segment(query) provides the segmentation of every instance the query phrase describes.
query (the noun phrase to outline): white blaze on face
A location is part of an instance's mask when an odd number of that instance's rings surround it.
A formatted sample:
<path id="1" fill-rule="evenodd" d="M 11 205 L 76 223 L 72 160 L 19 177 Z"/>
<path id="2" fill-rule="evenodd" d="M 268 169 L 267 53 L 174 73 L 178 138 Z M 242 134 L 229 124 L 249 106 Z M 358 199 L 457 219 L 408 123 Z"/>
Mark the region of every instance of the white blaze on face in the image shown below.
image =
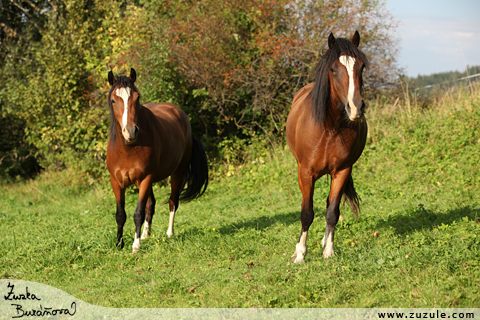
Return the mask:
<path id="1" fill-rule="evenodd" d="M 358 111 L 357 113 L 357 108 L 354 103 L 353 100 L 355 89 L 353 71 L 355 63 L 355 59 L 353 57 L 342 55 L 339 59 L 340 63 L 342 63 L 346 68 L 348 73 L 349 79 L 348 96 L 348 100 L 351 110 L 351 118 L 356 118 Z"/>
<path id="2" fill-rule="evenodd" d="M 128 114 L 128 102 L 131 92 L 131 90 L 132 89 L 123 87 L 116 90 L 116 95 L 123 99 L 124 105 L 124 111 L 122 119 L 122 122 L 123 128 L 126 128 L 127 124 Z"/>

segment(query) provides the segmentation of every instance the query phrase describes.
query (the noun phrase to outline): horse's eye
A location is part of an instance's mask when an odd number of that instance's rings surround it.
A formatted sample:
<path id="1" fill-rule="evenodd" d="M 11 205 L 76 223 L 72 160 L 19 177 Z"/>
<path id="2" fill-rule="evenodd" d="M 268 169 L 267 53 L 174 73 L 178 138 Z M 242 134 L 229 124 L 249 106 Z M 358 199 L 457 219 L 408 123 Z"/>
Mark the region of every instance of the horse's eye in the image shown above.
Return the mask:
<path id="1" fill-rule="evenodd" d="M 115 100 L 112 99 L 111 102 L 113 105 L 115 102 Z"/>
<path id="2" fill-rule="evenodd" d="M 336 74 L 336 72 L 333 68 L 330 70 L 332 73 L 332 74 Z"/>

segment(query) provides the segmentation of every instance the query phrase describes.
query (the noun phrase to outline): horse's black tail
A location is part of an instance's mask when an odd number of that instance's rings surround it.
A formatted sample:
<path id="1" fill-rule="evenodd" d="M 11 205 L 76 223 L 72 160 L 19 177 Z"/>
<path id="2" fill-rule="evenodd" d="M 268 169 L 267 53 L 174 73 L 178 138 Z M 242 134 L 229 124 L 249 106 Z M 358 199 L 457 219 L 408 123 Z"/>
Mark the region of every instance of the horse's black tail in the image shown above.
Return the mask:
<path id="1" fill-rule="evenodd" d="M 186 171 L 184 175 L 183 181 L 183 185 L 181 190 L 179 199 L 186 202 L 190 201 L 196 198 L 201 196 L 205 191 L 208 185 L 208 177 L 209 179 L 207 157 L 203 147 L 199 140 L 193 137 L 192 146 L 192 153 L 190 162 Z"/>
<path id="2" fill-rule="evenodd" d="M 346 197 L 346 199 L 344 197 L 344 203 L 347 198 L 348 199 L 350 206 L 355 217 L 356 218 L 358 218 L 358 216 L 361 212 L 360 211 L 360 200 L 358 195 L 354 187 L 354 183 L 351 174 L 348 179 L 344 188 L 344 194 Z"/>

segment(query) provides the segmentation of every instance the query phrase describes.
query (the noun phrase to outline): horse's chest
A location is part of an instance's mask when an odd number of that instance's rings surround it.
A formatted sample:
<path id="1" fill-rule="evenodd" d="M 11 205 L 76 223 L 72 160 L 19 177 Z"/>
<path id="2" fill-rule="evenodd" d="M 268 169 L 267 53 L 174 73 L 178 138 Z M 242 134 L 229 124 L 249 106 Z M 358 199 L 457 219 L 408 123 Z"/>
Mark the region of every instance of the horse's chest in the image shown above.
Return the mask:
<path id="1" fill-rule="evenodd" d="M 358 159 L 361 155 L 365 145 L 366 139 L 366 134 L 363 132 L 357 132 L 347 137 L 339 137 L 335 143 L 335 147 L 330 149 L 334 157 L 330 157 L 329 166 L 336 169 L 340 168 L 344 168 L 352 166 Z"/>
<path id="2" fill-rule="evenodd" d="M 359 158 L 363 150 L 366 139 L 366 130 L 347 130 L 339 134 L 332 135 L 330 134 L 323 134 L 317 141 L 316 146 L 308 148 L 303 148 L 303 156 L 301 162 L 311 167 L 312 172 L 320 176 L 325 174 L 339 171 L 352 166 Z"/>
<path id="3" fill-rule="evenodd" d="M 117 170 L 114 174 L 114 175 L 119 183 L 123 188 L 125 188 L 133 184 L 137 181 L 140 180 L 140 176 L 138 174 L 135 170 Z"/>
<path id="4" fill-rule="evenodd" d="M 124 167 L 118 166 L 110 170 L 110 174 L 115 177 L 121 187 L 125 188 L 133 184 L 137 185 L 144 179 L 146 175 L 145 171 L 138 167 L 133 166 L 131 167 Z"/>
<path id="5" fill-rule="evenodd" d="M 107 167 L 110 173 L 118 182 L 123 188 L 125 188 L 133 184 L 138 185 L 147 175 L 151 174 L 150 169 L 151 165 L 151 153 L 146 150 L 139 150 L 131 149 L 128 153 L 120 154 L 113 153 L 111 154 L 107 154 Z"/>

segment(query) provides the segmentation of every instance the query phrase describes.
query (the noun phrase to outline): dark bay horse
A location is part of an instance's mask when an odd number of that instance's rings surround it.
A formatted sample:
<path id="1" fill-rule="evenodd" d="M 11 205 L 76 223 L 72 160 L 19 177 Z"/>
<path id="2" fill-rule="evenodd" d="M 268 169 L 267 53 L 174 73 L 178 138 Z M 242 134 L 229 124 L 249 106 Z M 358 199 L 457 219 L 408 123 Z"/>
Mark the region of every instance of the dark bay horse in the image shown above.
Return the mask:
<path id="1" fill-rule="evenodd" d="M 287 121 L 286 130 L 288 144 L 298 163 L 298 180 L 303 199 L 301 207 L 301 220 L 302 226 L 299 240 L 292 258 L 295 263 L 303 262 L 307 251 L 306 242 L 309 228 L 314 219 L 313 200 L 315 181 L 327 173 L 331 175 L 330 193 L 327 199 L 326 230 L 322 242 L 324 259 L 334 255 L 333 245 L 335 228 L 340 214 L 339 207 L 342 195 L 346 196 L 355 215 L 359 212 L 359 200 L 355 190 L 351 174 L 353 165 L 361 155 L 365 145 L 367 136 L 367 124 L 364 114 L 365 104 L 361 94 L 362 90 L 362 73 L 364 68 L 368 66 L 368 59 L 358 48 L 360 40 L 359 32 L 355 32 L 351 40 L 340 38 L 336 39 L 331 33 L 328 39 L 328 47 L 317 66 L 315 83 L 311 83 L 304 87 L 295 95 Z"/>
<path id="2" fill-rule="evenodd" d="M 139 189 L 139 197 L 137 206 L 134 214 L 135 232 L 134 242 L 132 246 L 134 253 L 138 252 L 141 247 L 140 239 L 144 239 L 149 236 L 155 208 L 155 200 L 152 188 L 152 183 L 171 177 L 171 194 L 169 200 L 170 217 L 167 234 L 170 238 L 174 233 L 173 227 L 175 213 L 178 208 L 179 200 L 188 201 L 200 196 L 205 192 L 208 184 L 208 165 L 205 152 L 201 144 L 193 135 L 188 117 L 179 107 L 170 103 L 152 103 L 144 105 L 140 105 L 140 93 L 135 86 L 136 72 L 132 67 L 129 77 L 125 76 L 115 77 L 111 71 L 108 74 L 108 80 L 112 87 L 108 96 L 108 104 L 110 111 L 110 133 L 107 150 L 107 167 L 110 173 L 111 186 L 115 195 L 117 204 L 116 219 L 118 228 L 117 235 L 117 246 L 123 247 L 123 228 L 126 220 L 125 205 L 125 189 L 134 183 Z M 145 222 L 142 236 L 140 236 L 141 226 Z"/>

